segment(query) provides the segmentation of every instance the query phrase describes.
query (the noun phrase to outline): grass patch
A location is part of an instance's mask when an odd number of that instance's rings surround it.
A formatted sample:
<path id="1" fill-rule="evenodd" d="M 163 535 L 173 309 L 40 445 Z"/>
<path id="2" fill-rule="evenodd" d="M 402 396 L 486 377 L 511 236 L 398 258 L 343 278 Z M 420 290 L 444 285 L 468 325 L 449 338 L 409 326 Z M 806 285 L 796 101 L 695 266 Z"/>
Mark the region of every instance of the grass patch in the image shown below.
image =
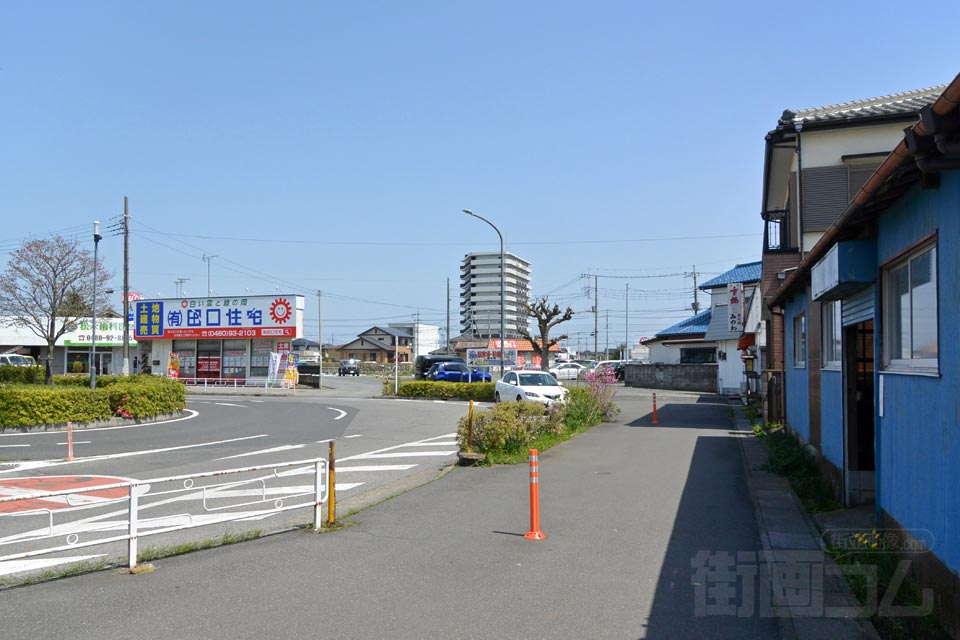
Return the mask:
<path id="1" fill-rule="evenodd" d="M 827 550 L 839 565 L 864 567 L 871 571 L 876 568 L 876 591 L 878 604 L 893 583 L 896 587 L 896 595 L 892 605 L 914 609 L 916 616 L 890 616 L 877 612 L 870 618 L 879 635 L 885 640 L 950 640 L 950 636 L 943 628 L 934 612 L 923 612 L 922 607 L 922 595 L 906 578 L 896 585 L 904 576 L 898 573 L 899 558 L 891 551 L 884 548 L 881 540 L 879 550 L 854 550 L 832 547 Z M 859 602 L 865 602 L 871 590 L 872 576 L 860 575 L 845 575 L 846 579 L 852 593 Z"/>
<path id="2" fill-rule="evenodd" d="M 494 450 L 486 452 L 486 464 L 515 464 L 529 461 L 529 449 L 536 449 L 541 452 L 569 439 L 592 427 L 583 427 L 576 429 L 565 429 L 560 433 L 545 433 L 535 438 L 526 449 L 510 451 L 504 450 Z"/>
<path id="3" fill-rule="evenodd" d="M 147 547 L 138 553 L 137 563 L 147 563 L 159 559 L 173 557 L 193 552 L 256 539 L 262 537 L 262 531 L 256 530 L 237 534 L 226 533 L 218 538 L 211 538 L 177 544 Z"/>
<path id="4" fill-rule="evenodd" d="M 813 455 L 782 427 L 768 430 L 763 438 L 769 452 L 768 470 L 786 477 L 807 511 L 813 513 L 831 511 L 841 508 L 841 504 L 834 499 L 830 485 L 821 475 Z"/>

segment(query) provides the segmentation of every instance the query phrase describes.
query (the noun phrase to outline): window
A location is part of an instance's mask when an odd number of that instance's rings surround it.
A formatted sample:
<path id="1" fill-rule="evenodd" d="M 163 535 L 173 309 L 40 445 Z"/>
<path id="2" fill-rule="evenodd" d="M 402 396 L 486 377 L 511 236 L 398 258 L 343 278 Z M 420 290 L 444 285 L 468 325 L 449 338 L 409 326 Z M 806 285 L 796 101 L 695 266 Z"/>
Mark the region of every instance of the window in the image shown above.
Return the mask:
<path id="1" fill-rule="evenodd" d="M 936 243 L 931 243 L 922 246 L 886 269 L 883 274 L 884 307 L 883 312 L 883 361 L 885 369 L 936 372 L 938 368 L 938 323 Z"/>
<path id="2" fill-rule="evenodd" d="M 822 304 L 822 367 L 826 369 L 841 369 L 842 346 L 841 339 L 842 334 L 841 315 L 841 301 L 832 301 Z"/>
<path id="3" fill-rule="evenodd" d="M 805 368 L 806 343 L 805 320 L 805 314 L 801 313 L 794 317 L 793 328 L 793 355 L 794 367 L 801 368 Z"/>
<path id="4" fill-rule="evenodd" d="M 680 348 L 680 364 L 711 364 L 717 362 L 716 355 L 716 349 L 712 347 L 700 347 L 696 348 Z"/>

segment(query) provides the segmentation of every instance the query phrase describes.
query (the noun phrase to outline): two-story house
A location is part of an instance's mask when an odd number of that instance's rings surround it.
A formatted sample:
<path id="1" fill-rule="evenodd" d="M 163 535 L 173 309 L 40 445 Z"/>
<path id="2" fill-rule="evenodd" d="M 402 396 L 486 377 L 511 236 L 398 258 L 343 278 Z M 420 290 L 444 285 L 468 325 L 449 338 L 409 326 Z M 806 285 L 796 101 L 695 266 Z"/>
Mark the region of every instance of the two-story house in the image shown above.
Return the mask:
<path id="1" fill-rule="evenodd" d="M 782 316 L 768 311 L 771 297 L 783 281 L 833 224 L 849 202 L 902 137 L 904 127 L 915 122 L 920 109 L 932 103 L 946 87 L 937 87 L 815 108 L 784 111 L 773 130 L 766 134 L 761 209 L 764 226 L 761 281 L 760 329 L 757 336 L 763 374 L 766 418 L 773 420 L 784 419 L 785 413 L 784 376 L 788 374 L 783 344 L 786 330 Z M 818 340 L 820 333 L 819 304 L 812 300 L 806 319 L 806 334 L 810 340 Z M 818 398 L 819 362 L 810 362 L 809 393 Z M 813 441 L 819 441 L 819 425 L 814 417 L 811 429 Z"/>

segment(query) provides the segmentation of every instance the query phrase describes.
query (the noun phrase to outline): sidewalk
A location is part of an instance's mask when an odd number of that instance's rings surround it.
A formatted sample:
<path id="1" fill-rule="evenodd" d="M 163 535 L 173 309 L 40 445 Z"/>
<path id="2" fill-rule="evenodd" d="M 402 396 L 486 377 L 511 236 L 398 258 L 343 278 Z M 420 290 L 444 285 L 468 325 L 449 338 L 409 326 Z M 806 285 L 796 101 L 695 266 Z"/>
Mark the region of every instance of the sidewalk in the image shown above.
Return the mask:
<path id="1" fill-rule="evenodd" d="M 744 417 L 742 407 L 736 407 L 736 429 L 744 435 L 740 439 L 750 496 L 753 503 L 764 554 L 771 564 L 776 564 L 780 556 L 789 558 L 792 553 L 811 551 L 822 557 L 823 584 L 821 592 L 811 592 L 812 599 L 779 597 L 777 604 L 791 611 L 791 616 L 779 618 L 784 639 L 817 640 L 824 638 L 847 638 L 880 639 L 869 620 L 852 617 L 828 617 L 811 613 L 825 607 L 845 607 L 854 609 L 858 606 L 831 558 L 825 553 L 819 531 L 795 494 L 786 478 L 765 470 L 769 457 L 766 445 L 759 439 L 753 436 L 751 423 Z"/>

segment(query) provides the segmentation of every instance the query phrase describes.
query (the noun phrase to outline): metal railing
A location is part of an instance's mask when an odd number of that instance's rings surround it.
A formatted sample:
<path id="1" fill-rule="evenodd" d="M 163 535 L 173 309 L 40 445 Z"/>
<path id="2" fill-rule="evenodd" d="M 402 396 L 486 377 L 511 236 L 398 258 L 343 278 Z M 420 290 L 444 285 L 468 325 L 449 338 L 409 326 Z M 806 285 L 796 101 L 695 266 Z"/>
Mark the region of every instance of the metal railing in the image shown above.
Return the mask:
<path id="1" fill-rule="evenodd" d="M 321 524 L 321 507 L 327 498 L 327 460 L 315 459 L 142 480 L 125 481 L 53 491 L 22 490 L 21 495 L 0 497 L 0 549 L 13 545 L 42 547 L 0 556 L 0 563 L 123 541 L 127 542 L 127 566 L 134 569 L 138 560 L 138 542 L 140 538 L 209 525 L 246 519 L 258 519 L 282 512 L 313 507 L 313 529 L 319 529 Z M 144 517 L 144 511 L 153 510 L 162 511 L 180 503 L 197 504 L 199 513 L 179 512 L 158 514 L 154 517 Z M 293 485 L 269 486 L 271 481 L 306 474 L 313 474 L 313 485 Z M 10 534 L 5 525 L 12 520 L 23 519 L 29 523 L 39 519 L 43 525 L 27 531 Z M 250 478 L 220 481 L 223 477 L 265 471 L 269 473 Z M 42 543 L 64 537 L 62 544 L 44 548 Z M 95 535 L 125 528 L 124 535 Z M 127 508 L 109 510 L 122 502 Z M 197 485 L 207 479 L 217 479 L 207 484 Z M 107 512 L 87 515 L 99 509 Z M 16 511 L 18 504 L 25 507 Z"/>
<path id="2" fill-rule="evenodd" d="M 296 384 L 291 385 L 283 378 L 272 380 L 265 378 L 204 378 L 182 377 L 177 379 L 186 386 L 207 389 L 228 389 L 251 388 L 264 388 L 295 389 Z"/>

